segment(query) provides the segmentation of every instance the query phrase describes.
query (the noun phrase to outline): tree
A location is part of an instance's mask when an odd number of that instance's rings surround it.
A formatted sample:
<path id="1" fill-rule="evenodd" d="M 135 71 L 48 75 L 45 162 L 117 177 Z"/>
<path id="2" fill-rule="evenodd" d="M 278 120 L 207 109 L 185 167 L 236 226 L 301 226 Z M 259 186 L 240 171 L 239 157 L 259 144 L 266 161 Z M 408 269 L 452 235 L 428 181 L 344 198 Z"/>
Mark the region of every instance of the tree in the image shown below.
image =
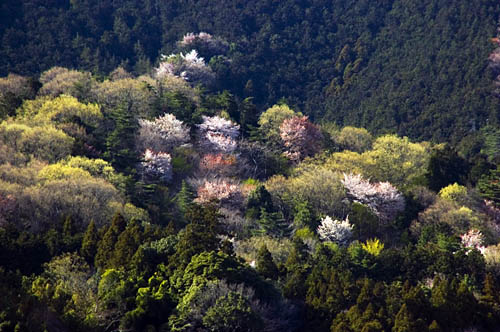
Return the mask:
<path id="1" fill-rule="evenodd" d="M 132 112 L 131 103 L 119 105 L 112 113 L 112 118 L 115 124 L 112 132 L 108 136 L 106 140 L 106 151 L 105 155 L 115 168 L 120 171 L 131 170 L 132 165 L 136 164 L 137 158 L 135 151 L 135 133 L 138 127 L 136 118 Z"/>
<path id="2" fill-rule="evenodd" d="M 353 227 L 349 222 L 348 216 L 345 220 L 340 221 L 338 220 L 333 220 L 331 217 L 327 216 L 321 219 L 320 224 L 317 229 L 318 234 L 322 240 L 329 241 L 336 243 L 340 245 L 345 246 L 349 243 L 352 237 L 352 233 Z"/>
<path id="3" fill-rule="evenodd" d="M 285 155 L 292 161 L 297 162 L 309 156 L 312 156 L 320 151 L 322 136 L 317 126 L 308 121 L 308 117 L 306 116 L 301 117 L 295 116 L 284 120 L 280 126 L 280 136 L 287 150 L 286 150 Z"/>
<path id="4" fill-rule="evenodd" d="M 189 128 L 184 125 L 182 121 L 176 119 L 175 115 L 167 113 L 151 121 L 144 119 L 139 119 L 139 125 L 137 143 L 137 148 L 141 151 L 148 149 L 161 152 L 171 152 L 175 148 L 186 144 L 190 141 Z"/>
<path id="5" fill-rule="evenodd" d="M 477 187 L 482 197 L 494 203 L 496 207 L 500 207 L 500 167 L 497 167 L 497 169 L 492 170 L 487 174 L 484 175 L 479 179 Z"/>
<path id="6" fill-rule="evenodd" d="M 271 254 L 267 248 L 265 244 L 259 248 L 257 255 L 256 264 L 256 268 L 257 272 L 263 276 L 271 279 L 276 280 L 278 276 L 278 269 L 272 258 Z"/>
<path id="7" fill-rule="evenodd" d="M 168 56 L 162 55 L 162 60 L 156 69 L 155 76 L 160 79 L 166 76 L 170 75 L 182 78 L 194 86 L 201 84 L 207 86 L 211 86 L 215 80 L 215 75 L 211 69 L 211 68 L 206 65 L 204 58 L 200 57 L 199 56 L 197 51 L 193 49 L 188 53 L 184 55 L 182 52 L 178 54 L 172 54 Z"/>
<path id="8" fill-rule="evenodd" d="M 436 192 L 450 184 L 455 183 L 464 184 L 469 168 L 467 161 L 459 156 L 455 150 L 448 145 L 447 145 L 442 149 L 435 149 L 430 158 L 425 175 L 429 188 Z"/>
<path id="9" fill-rule="evenodd" d="M 114 216 L 111 224 L 104 234 L 102 238 L 99 242 L 97 252 L 95 256 L 95 266 L 103 268 L 110 266 L 111 260 L 113 256 L 115 246 L 119 236 L 126 228 L 126 222 L 121 214 L 117 213 Z"/>
<path id="10" fill-rule="evenodd" d="M 403 195 L 393 186 L 387 182 L 381 182 L 373 184 L 363 179 L 361 175 L 345 174 L 342 183 L 347 190 L 348 195 L 356 202 L 358 202 L 367 206 L 379 217 L 382 222 L 388 222 L 395 218 L 397 214 L 403 211 L 405 207 L 405 201 Z"/>
<path id="11" fill-rule="evenodd" d="M 85 260 L 92 263 L 94 262 L 95 255 L 97 254 L 97 249 L 99 238 L 97 229 L 94 220 L 91 220 L 84 234 L 80 251 L 80 253 Z"/>
<path id="12" fill-rule="evenodd" d="M 227 120 L 221 117 L 217 116 L 212 117 L 202 116 L 203 120 L 202 124 L 198 125 L 199 131 L 200 145 L 204 148 L 210 151 L 228 153 L 232 153 L 236 150 L 237 146 L 236 138 L 239 136 L 239 130 L 240 126 L 234 123 L 230 120 Z"/>
<path id="13" fill-rule="evenodd" d="M 155 152 L 149 149 L 144 152 L 143 160 L 140 164 L 140 170 L 146 180 L 151 181 L 158 179 L 165 183 L 170 181 L 172 178 L 172 169 L 171 158 L 170 154 L 161 152 Z"/>
<path id="14" fill-rule="evenodd" d="M 373 137 L 367 130 L 363 128 L 359 128 L 347 126 L 342 129 L 335 138 L 335 143 L 339 145 L 340 149 L 345 150 L 349 150 L 355 152 L 362 153 L 372 148 Z"/>
<path id="15" fill-rule="evenodd" d="M 236 332 L 259 331 L 261 323 L 258 316 L 253 311 L 246 299 L 237 293 L 232 292 L 216 300 L 215 306 L 210 307 L 203 318 L 203 324 L 207 327 L 209 331 L 218 332 Z"/>
<path id="16" fill-rule="evenodd" d="M 301 116 L 301 113 L 297 113 L 288 107 L 288 106 L 284 104 L 282 105 L 275 105 L 267 110 L 261 114 L 258 121 L 259 129 L 260 139 L 267 144 L 277 147 L 281 145 L 280 128 L 285 119 L 289 119 L 295 116 Z"/>

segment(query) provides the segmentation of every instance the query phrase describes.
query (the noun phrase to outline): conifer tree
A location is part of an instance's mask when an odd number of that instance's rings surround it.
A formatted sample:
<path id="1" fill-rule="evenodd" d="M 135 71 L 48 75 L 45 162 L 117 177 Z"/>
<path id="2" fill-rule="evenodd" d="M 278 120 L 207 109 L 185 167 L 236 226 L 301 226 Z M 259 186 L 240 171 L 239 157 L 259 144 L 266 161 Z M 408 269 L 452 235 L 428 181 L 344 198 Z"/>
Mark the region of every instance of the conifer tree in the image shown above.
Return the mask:
<path id="1" fill-rule="evenodd" d="M 256 270 L 263 276 L 270 279 L 276 279 L 278 275 L 278 269 L 272 258 L 271 254 L 267 248 L 265 244 L 260 247 L 260 248 L 257 254 L 256 264 Z"/>
<path id="2" fill-rule="evenodd" d="M 116 243 L 114 247 L 113 257 L 110 262 L 110 266 L 117 268 L 121 267 L 126 266 L 131 259 L 141 243 L 142 233 L 141 225 L 135 219 L 129 223 L 123 232 L 119 235 Z"/>
<path id="3" fill-rule="evenodd" d="M 180 191 L 176 194 L 175 200 L 177 207 L 182 214 L 184 216 L 189 209 L 193 206 L 194 194 L 192 190 L 185 180 L 183 180 L 182 183 Z"/>
<path id="4" fill-rule="evenodd" d="M 113 218 L 112 222 L 109 228 L 108 228 L 100 242 L 99 241 L 97 252 L 95 258 L 95 266 L 103 268 L 108 267 L 113 256 L 114 252 L 114 248 L 120 234 L 125 230 L 126 226 L 126 222 L 121 214 L 117 213 Z"/>
<path id="5" fill-rule="evenodd" d="M 249 137 L 252 132 L 256 132 L 256 128 L 258 124 L 258 111 L 256 107 L 253 103 L 253 97 L 249 97 L 244 99 L 240 105 L 240 126 L 242 133 L 242 137 Z"/>
<path id="6" fill-rule="evenodd" d="M 106 150 L 105 157 L 111 162 L 115 169 L 122 171 L 130 171 L 135 165 L 138 159 L 135 150 L 135 146 L 136 132 L 138 128 L 138 124 L 137 120 L 132 112 L 132 106 L 130 102 L 128 104 L 123 103 L 113 110 L 111 117 L 114 122 L 114 129 L 109 135 L 106 140 Z"/>
<path id="7" fill-rule="evenodd" d="M 99 238 L 98 232 L 94 220 L 92 220 L 89 224 L 83 237 L 82 244 L 80 252 L 83 257 L 89 262 L 93 262 L 95 256 L 97 252 L 97 249 Z"/>

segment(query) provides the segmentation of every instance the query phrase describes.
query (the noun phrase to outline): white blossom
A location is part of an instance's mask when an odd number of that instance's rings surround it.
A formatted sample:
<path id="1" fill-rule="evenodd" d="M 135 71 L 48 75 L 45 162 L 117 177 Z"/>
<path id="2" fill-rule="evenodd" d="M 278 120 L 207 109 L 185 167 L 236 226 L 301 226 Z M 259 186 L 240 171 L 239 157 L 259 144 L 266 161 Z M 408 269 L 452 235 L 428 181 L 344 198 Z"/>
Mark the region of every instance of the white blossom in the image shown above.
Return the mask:
<path id="1" fill-rule="evenodd" d="M 161 152 L 155 152 L 147 148 L 143 156 L 143 160 L 141 163 L 141 169 L 145 177 L 149 179 L 152 178 L 158 178 L 163 181 L 166 182 L 170 181 L 172 177 L 172 171 L 171 158 L 170 154 Z"/>
<path id="2" fill-rule="evenodd" d="M 211 151 L 228 153 L 232 153 L 236 150 L 237 146 L 236 138 L 239 136 L 239 130 L 240 126 L 229 120 L 227 120 L 218 116 L 211 117 L 203 116 L 203 124 L 198 125 L 200 137 L 200 145 L 205 148 Z"/>
<path id="3" fill-rule="evenodd" d="M 482 233 L 479 230 L 475 229 L 471 229 L 465 234 L 461 235 L 461 241 L 463 246 L 468 249 L 475 249 L 479 250 L 482 254 L 484 254 L 486 249 L 483 244 L 484 241 Z"/>
<path id="4" fill-rule="evenodd" d="M 138 133 L 138 146 L 141 150 L 150 149 L 163 152 L 170 151 L 175 147 L 184 145 L 188 143 L 190 138 L 189 135 L 189 128 L 184 125 L 182 121 L 176 119 L 175 115 L 169 114 L 164 114 L 164 115 L 152 121 L 144 119 L 140 119 L 139 122 L 140 127 Z"/>
<path id="5" fill-rule="evenodd" d="M 155 72 L 157 78 L 161 79 L 168 75 L 180 77 L 193 84 L 203 84 L 208 85 L 212 84 L 215 79 L 215 75 L 211 69 L 205 63 L 204 58 L 200 57 L 195 49 L 184 55 L 182 52 L 176 55 L 172 53 L 169 57 L 161 56 L 162 60 Z"/>
<path id="6" fill-rule="evenodd" d="M 349 222 L 348 217 L 344 220 L 340 221 L 338 220 L 334 220 L 329 216 L 327 216 L 321 220 L 321 224 L 318 226 L 317 231 L 321 239 L 325 241 L 329 241 L 334 242 L 340 245 L 345 245 L 349 244 L 352 234 L 353 226 Z"/>
<path id="7" fill-rule="evenodd" d="M 381 182 L 373 184 L 368 181 L 363 179 L 361 175 L 345 174 L 342 183 L 347 191 L 347 193 L 354 201 L 365 205 L 371 209 L 379 218 L 383 222 L 389 221 L 395 218 L 399 212 L 403 211 L 405 207 L 405 203 L 403 195 L 393 186 L 388 182 Z"/>

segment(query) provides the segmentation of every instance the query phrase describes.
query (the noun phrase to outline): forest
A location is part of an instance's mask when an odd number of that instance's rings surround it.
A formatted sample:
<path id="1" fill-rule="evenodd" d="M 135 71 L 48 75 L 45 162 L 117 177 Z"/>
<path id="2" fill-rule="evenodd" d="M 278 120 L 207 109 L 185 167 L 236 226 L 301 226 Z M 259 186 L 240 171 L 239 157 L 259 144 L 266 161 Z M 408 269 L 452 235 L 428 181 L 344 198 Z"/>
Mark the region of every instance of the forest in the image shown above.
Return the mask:
<path id="1" fill-rule="evenodd" d="M 364 1 L 207 1 L 6 1 L 0 4 L 0 288 L 0 331 L 33 332 L 181 331 L 456 332 L 496 332 L 500 324 L 500 45 L 499 3 L 490 0 L 462 1 L 425 0 L 417 4 L 402 0 Z"/>

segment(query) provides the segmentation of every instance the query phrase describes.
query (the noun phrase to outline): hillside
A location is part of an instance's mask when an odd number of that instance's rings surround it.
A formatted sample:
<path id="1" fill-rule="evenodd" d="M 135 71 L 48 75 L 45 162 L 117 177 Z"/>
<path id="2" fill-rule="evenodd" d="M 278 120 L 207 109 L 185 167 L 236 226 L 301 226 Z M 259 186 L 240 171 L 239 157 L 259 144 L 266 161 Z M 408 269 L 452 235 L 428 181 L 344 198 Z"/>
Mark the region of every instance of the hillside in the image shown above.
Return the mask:
<path id="1" fill-rule="evenodd" d="M 494 46 L 489 39 L 495 36 L 499 4 L 494 0 L 466 1 L 427 0 L 418 3 L 401 0 L 367 1 L 363 0 L 309 1 L 219 1 L 81 1 L 25 1 L 21 3 L 9 0 L 2 4 L 0 24 L 0 74 L 5 75 L 9 72 L 35 75 L 55 65 L 88 70 L 105 75 L 120 65 L 137 73 L 149 71 L 160 55 L 176 51 L 176 43 L 185 33 L 206 31 L 230 42 L 230 63 L 216 66 L 219 88 L 224 88 L 241 97 L 251 96 L 263 108 L 270 106 L 282 98 L 317 121 L 324 118 L 342 124 L 365 126 L 377 133 L 396 132 L 413 138 L 458 141 L 468 133 L 488 123 L 496 124 L 498 120 L 498 103 L 490 94 L 492 77 L 487 68 L 487 59 Z"/>

